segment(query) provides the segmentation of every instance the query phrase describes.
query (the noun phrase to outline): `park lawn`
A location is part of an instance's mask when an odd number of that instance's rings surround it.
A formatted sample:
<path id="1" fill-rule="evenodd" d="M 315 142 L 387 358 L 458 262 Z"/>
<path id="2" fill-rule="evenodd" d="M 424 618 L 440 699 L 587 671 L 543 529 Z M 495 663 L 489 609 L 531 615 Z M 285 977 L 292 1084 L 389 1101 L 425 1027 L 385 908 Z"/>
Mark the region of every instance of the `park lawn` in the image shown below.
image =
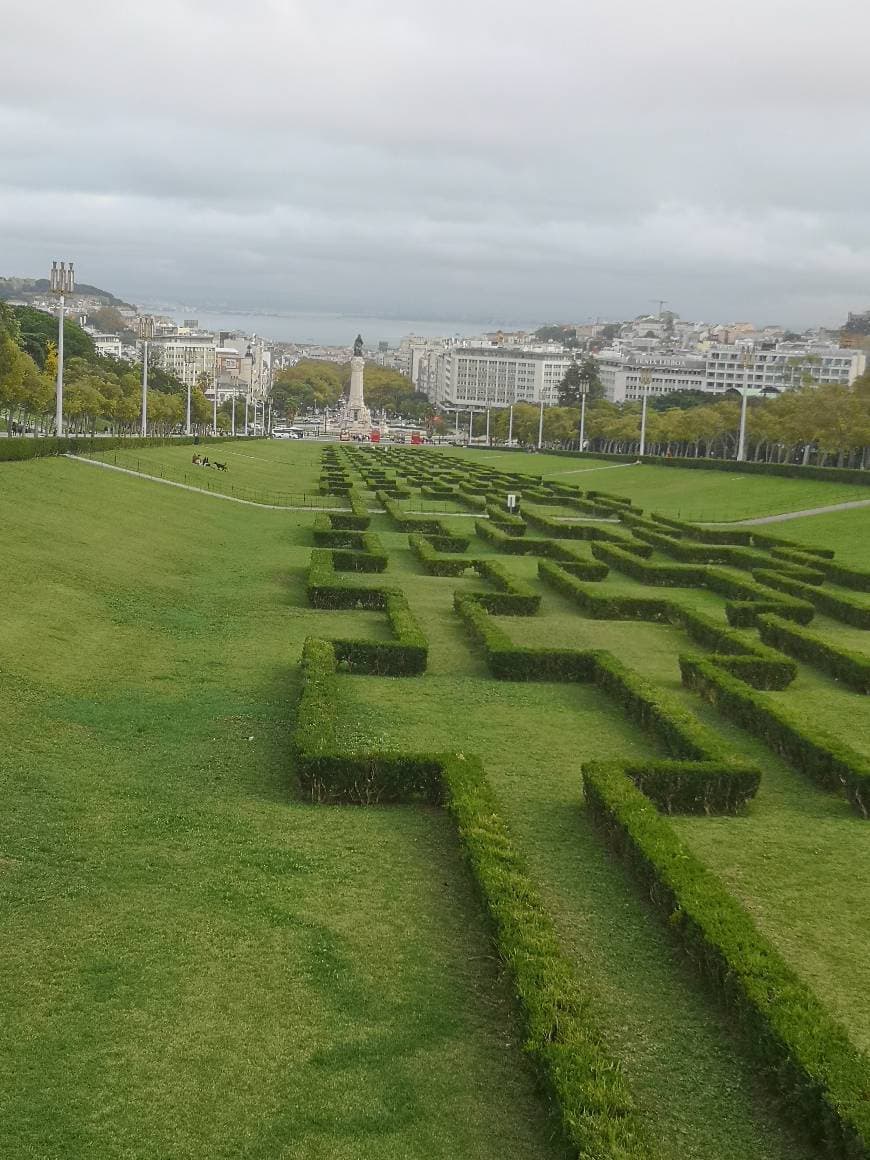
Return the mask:
<path id="1" fill-rule="evenodd" d="M 238 439 L 194 446 L 169 442 L 157 446 L 138 448 L 122 448 L 95 452 L 88 455 L 120 466 L 218 492 L 266 503 L 272 502 L 327 503 L 316 495 L 320 473 L 323 444 L 300 440 Z M 191 461 L 194 453 L 227 464 L 227 472 L 194 466 Z M 343 502 L 331 496 L 330 506 L 342 506 Z"/>
<path id="2" fill-rule="evenodd" d="M 616 465 L 598 460 L 549 455 L 545 453 L 506 452 L 443 448 L 438 453 L 482 464 L 499 471 L 529 473 L 573 484 L 584 490 L 601 490 L 625 497 L 644 510 L 687 520 L 727 521 L 775 514 L 862 499 L 870 499 L 870 486 L 852 485 L 831 481 L 744 474 L 726 471 L 663 467 L 639 464 Z"/>
<path id="3" fill-rule="evenodd" d="M 562 684 L 496 682 L 484 676 L 473 649 L 471 666 L 459 662 L 450 673 L 429 674 L 416 680 L 412 694 L 405 680 L 350 676 L 342 678 L 347 713 L 360 749 L 419 747 L 423 750 L 457 749 L 482 756 L 505 813 L 521 844 L 564 942 L 588 988 L 597 996 L 595 1016 L 620 1060 L 662 1160 L 752 1157 L 809 1157 L 800 1144 L 789 1136 L 757 1086 L 725 1019 L 703 993 L 622 867 L 614 861 L 587 819 L 582 802 L 580 767 L 583 760 L 639 756 L 654 749 L 594 687 Z M 431 597 L 421 605 L 415 585 L 402 583 L 418 616 Z M 448 604 L 455 583 L 442 577 L 442 607 Z M 454 651 L 462 646 L 448 629 Z"/>
<path id="4" fill-rule="evenodd" d="M 771 525 L 765 530 L 793 541 L 797 544 L 828 548 L 835 551 L 837 561 L 848 566 L 870 570 L 870 507 L 809 516 Z"/>
<path id="5" fill-rule="evenodd" d="M 311 632 L 382 633 L 373 613 L 316 613 L 304 605 L 304 573 L 310 551 L 310 516 L 243 508 L 63 460 L 39 460 L 0 469 L 3 529 L 0 694 L 4 704 L 0 885 L 5 920 L 2 958 L 4 1035 L 0 1049 L 0 1153 L 10 1157 L 254 1158 L 561 1157 L 518 1047 L 513 1008 L 494 965 L 483 916 L 446 816 L 420 809 L 319 808 L 295 802 L 288 750 L 302 639 Z"/>

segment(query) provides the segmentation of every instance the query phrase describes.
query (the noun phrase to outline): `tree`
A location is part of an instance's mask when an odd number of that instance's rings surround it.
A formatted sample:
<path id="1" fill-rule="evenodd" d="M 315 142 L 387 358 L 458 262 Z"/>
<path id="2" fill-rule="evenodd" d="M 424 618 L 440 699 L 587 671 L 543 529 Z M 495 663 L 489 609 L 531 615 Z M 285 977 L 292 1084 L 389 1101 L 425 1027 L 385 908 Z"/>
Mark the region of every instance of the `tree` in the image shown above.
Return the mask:
<path id="1" fill-rule="evenodd" d="M 598 360 L 592 355 L 588 355 L 579 362 L 572 362 L 567 369 L 558 388 L 560 406 L 580 406 L 581 396 L 586 395 L 587 402 L 603 397 L 603 388 L 600 378 Z"/>

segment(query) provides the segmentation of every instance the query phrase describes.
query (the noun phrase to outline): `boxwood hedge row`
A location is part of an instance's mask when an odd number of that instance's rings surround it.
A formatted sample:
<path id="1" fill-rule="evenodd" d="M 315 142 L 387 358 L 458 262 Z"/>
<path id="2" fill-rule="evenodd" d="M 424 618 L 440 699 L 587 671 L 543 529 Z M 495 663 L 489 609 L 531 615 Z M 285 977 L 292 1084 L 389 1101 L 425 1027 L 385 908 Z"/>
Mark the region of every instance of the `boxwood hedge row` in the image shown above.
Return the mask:
<path id="1" fill-rule="evenodd" d="M 837 738 L 832 737 L 770 696 L 752 689 L 705 658 L 684 656 L 679 659 L 683 682 L 730 719 L 758 737 L 793 766 L 825 788 L 837 791 L 843 789 L 854 810 L 866 819 L 870 810 L 870 762 Z"/>
<path id="2" fill-rule="evenodd" d="M 860 693 L 870 693 L 870 658 L 862 654 L 836 647 L 812 633 L 774 615 L 758 616 L 757 624 L 762 640 L 767 644 L 824 671 L 835 679 Z"/>
<path id="3" fill-rule="evenodd" d="M 611 765 L 587 765 L 582 773 L 588 810 L 611 847 L 629 863 L 672 930 L 736 1016 L 750 1050 L 812 1142 L 842 1160 L 870 1157 L 870 1070 L 866 1056 L 855 1048 L 843 1027 L 835 1021 L 810 988 L 790 968 L 770 941 L 759 932 L 749 914 L 686 846 L 622 768 Z"/>
<path id="4" fill-rule="evenodd" d="M 562 951 L 551 920 L 506 827 L 480 761 L 460 754 L 426 754 L 354 751 L 353 740 L 343 728 L 335 708 L 340 702 L 335 652 L 329 641 L 308 639 L 303 654 L 303 686 L 292 743 L 300 782 L 313 801 L 370 803 L 419 801 L 443 805 L 453 817 L 470 867 L 491 920 L 497 948 L 511 975 L 524 1023 L 524 1048 L 554 1101 L 566 1140 L 579 1157 L 618 1157 L 622 1160 L 654 1160 L 655 1151 L 646 1140 L 619 1062 L 609 1052 L 595 1016 L 595 995 L 584 988 L 572 963 Z"/>
<path id="5" fill-rule="evenodd" d="M 766 586 L 783 592 L 810 604 L 823 613 L 844 623 L 864 629 L 870 628 L 870 604 L 862 604 L 843 593 L 834 593 L 824 587 L 809 585 L 786 576 L 779 572 L 762 569 L 753 573 L 756 579 Z"/>

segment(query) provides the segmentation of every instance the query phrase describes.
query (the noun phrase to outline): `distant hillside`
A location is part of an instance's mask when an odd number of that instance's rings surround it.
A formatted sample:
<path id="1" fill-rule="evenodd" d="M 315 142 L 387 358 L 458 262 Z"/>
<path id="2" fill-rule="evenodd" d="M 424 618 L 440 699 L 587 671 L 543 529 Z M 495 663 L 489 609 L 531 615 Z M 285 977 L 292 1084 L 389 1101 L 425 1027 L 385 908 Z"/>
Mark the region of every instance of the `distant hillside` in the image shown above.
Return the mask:
<path id="1" fill-rule="evenodd" d="M 44 296 L 49 290 L 49 282 L 47 278 L 0 277 L 0 300 L 19 298 L 27 299 Z M 133 308 L 132 304 L 126 302 L 118 298 L 111 293 L 100 288 L 85 283 L 76 283 L 76 293 L 84 296 L 101 298 L 109 305 L 119 308 Z"/>

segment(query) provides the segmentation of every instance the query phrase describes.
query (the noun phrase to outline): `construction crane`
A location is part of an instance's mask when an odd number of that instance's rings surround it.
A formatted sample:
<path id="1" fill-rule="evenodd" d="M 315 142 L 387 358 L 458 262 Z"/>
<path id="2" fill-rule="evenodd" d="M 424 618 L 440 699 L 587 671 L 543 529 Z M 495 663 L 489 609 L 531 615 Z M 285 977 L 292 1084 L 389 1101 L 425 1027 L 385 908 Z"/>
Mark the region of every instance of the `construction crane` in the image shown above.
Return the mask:
<path id="1" fill-rule="evenodd" d="M 668 300 L 656 299 L 651 299 L 650 302 L 654 302 L 658 304 L 659 309 L 658 314 L 660 317 L 662 314 L 664 305 L 666 305 Z"/>

